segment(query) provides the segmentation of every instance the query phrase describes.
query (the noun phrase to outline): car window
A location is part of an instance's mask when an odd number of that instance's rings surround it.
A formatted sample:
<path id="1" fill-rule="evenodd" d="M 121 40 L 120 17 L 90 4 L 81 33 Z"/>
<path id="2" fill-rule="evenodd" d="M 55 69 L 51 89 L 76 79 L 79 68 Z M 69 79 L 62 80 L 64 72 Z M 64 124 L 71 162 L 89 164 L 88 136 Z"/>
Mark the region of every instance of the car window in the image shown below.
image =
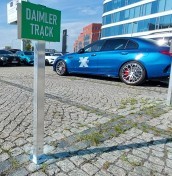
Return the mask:
<path id="1" fill-rule="evenodd" d="M 96 52 L 100 51 L 105 41 L 104 40 L 100 40 L 96 42 L 89 45 L 84 48 L 85 50 L 85 52 Z"/>
<path id="2" fill-rule="evenodd" d="M 102 49 L 102 51 L 110 51 L 117 50 L 121 50 L 125 49 L 125 47 L 127 43 L 128 40 L 122 39 L 110 39 L 109 41 L 108 39 Z"/>
<path id="3" fill-rule="evenodd" d="M 12 52 L 5 50 L 0 50 L 0 54 L 14 54 Z"/>
<path id="4" fill-rule="evenodd" d="M 58 53 L 60 54 L 56 53 L 55 52 L 54 56 L 62 56 L 62 54 Z"/>
<path id="5" fill-rule="evenodd" d="M 129 40 L 125 49 L 138 49 L 138 44 L 134 42 Z"/>
<path id="6" fill-rule="evenodd" d="M 51 56 L 51 53 L 45 53 L 45 56 Z"/>

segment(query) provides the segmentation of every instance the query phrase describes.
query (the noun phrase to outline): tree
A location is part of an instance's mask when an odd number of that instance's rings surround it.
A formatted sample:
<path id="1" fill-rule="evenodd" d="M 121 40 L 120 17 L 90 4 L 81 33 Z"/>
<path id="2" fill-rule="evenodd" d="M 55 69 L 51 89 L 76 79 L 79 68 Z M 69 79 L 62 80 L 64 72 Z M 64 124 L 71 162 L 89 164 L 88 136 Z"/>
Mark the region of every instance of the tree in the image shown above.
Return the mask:
<path id="1" fill-rule="evenodd" d="M 31 42 L 32 44 L 31 40 L 23 40 L 24 49 L 23 47 L 23 49 L 27 51 L 31 51 L 32 47 Z"/>

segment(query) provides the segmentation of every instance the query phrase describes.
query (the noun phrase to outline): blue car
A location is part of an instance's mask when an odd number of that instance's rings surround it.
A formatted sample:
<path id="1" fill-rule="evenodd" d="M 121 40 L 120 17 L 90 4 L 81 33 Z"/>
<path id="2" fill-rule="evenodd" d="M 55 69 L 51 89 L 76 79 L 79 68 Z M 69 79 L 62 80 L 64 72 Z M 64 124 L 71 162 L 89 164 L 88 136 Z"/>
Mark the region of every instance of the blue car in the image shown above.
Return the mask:
<path id="1" fill-rule="evenodd" d="M 22 63 L 26 65 L 33 65 L 34 63 L 34 52 L 30 51 L 18 51 L 17 50 L 16 55 L 20 57 L 21 63 Z"/>
<path id="2" fill-rule="evenodd" d="M 143 83 L 147 79 L 167 78 L 170 74 L 170 70 L 172 58 L 169 52 L 169 46 L 165 45 L 159 45 L 155 40 L 139 38 L 129 37 L 123 38 L 117 38 L 100 40 L 85 47 L 79 50 L 77 53 L 67 54 L 56 59 L 53 66 L 53 70 L 60 76 L 66 75 L 72 73 L 86 74 L 120 78 L 124 83 L 131 85 L 139 85 Z"/>

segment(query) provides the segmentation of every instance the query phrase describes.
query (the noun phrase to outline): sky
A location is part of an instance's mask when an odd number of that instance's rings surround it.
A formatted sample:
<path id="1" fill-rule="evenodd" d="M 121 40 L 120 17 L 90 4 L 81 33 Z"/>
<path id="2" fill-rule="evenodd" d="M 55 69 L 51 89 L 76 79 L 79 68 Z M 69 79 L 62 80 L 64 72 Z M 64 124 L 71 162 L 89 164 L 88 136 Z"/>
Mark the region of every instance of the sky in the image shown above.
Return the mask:
<path id="1" fill-rule="evenodd" d="M 50 8 L 56 9 L 61 11 L 61 34 L 64 29 L 67 29 L 68 36 L 67 39 L 67 51 L 69 52 L 73 52 L 73 46 L 74 42 L 78 37 L 78 35 L 82 32 L 83 28 L 84 27 L 92 23 L 102 23 L 103 5 L 103 0 L 30 0 L 31 3 L 44 5 Z M 21 48 L 21 43 L 19 39 L 17 39 L 17 25 L 15 25 L 7 24 L 7 3 L 11 2 L 9 0 L 0 0 L 0 7 L 1 11 L 0 16 L 0 48 L 4 48 L 6 46 L 11 46 L 14 48 Z M 61 42 L 46 42 L 46 48 L 49 49 L 56 49 L 57 51 L 61 51 L 62 46 Z M 34 45 L 34 41 L 32 41 L 32 45 Z"/>

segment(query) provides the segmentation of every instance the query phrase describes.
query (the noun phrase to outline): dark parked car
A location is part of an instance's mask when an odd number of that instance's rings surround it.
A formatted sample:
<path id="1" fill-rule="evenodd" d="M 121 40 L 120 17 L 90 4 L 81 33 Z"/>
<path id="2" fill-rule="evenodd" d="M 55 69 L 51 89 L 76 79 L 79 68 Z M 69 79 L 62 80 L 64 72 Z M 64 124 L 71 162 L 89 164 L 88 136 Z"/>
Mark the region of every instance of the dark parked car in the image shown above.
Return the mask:
<path id="1" fill-rule="evenodd" d="M 10 49 L 7 51 L 13 52 L 11 53 L 16 53 L 18 51 L 22 51 L 19 49 Z"/>
<path id="2" fill-rule="evenodd" d="M 170 69 L 172 58 L 169 51 L 169 46 L 166 45 L 160 46 L 156 41 L 148 39 L 129 37 L 123 38 L 116 38 L 100 40 L 85 47 L 77 52 L 78 53 L 67 54 L 56 59 L 53 66 L 53 69 L 57 74 L 62 76 L 67 74 L 74 73 L 84 74 L 99 75 L 110 77 L 118 77 L 125 83 L 131 85 L 137 85 L 141 84 L 144 80 L 148 79 L 152 79 L 165 77 L 169 77 L 170 73 Z"/>
<path id="3" fill-rule="evenodd" d="M 14 64 L 15 65 L 20 65 L 20 58 L 12 53 L 12 52 L 5 50 L 0 50 L 0 64 L 1 66 L 6 65 Z"/>

